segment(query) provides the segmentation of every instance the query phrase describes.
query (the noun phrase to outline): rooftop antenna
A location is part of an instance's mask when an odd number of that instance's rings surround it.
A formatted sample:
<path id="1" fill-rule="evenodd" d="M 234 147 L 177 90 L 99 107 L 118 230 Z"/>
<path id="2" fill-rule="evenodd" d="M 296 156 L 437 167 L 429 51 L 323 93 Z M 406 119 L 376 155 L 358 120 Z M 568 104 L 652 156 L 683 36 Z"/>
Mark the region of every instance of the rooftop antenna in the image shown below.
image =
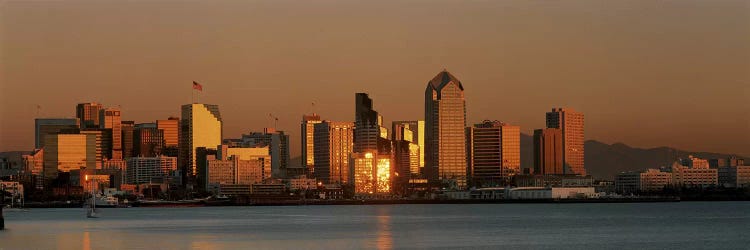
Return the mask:
<path id="1" fill-rule="evenodd" d="M 41 106 L 42 105 L 37 104 L 36 107 L 36 117 L 38 118 L 40 114 Z"/>
<path id="2" fill-rule="evenodd" d="M 273 127 L 272 127 L 275 131 L 276 129 L 277 124 L 278 120 L 278 117 L 276 117 L 271 113 L 269 113 L 269 117 L 273 123 Z M 272 122 L 269 122 L 269 126 L 270 128 L 270 123 Z"/>
<path id="3" fill-rule="evenodd" d="M 315 104 L 314 100 L 311 104 L 311 111 L 314 116 L 315 113 Z"/>

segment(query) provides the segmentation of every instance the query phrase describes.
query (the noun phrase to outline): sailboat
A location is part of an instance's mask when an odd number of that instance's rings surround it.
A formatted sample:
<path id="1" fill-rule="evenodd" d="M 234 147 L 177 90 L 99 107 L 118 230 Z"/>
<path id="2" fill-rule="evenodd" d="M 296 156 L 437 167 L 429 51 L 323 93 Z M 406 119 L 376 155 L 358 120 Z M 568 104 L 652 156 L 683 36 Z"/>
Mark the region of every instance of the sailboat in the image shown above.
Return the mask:
<path id="1" fill-rule="evenodd" d="M 92 192 L 92 196 L 90 199 L 90 206 L 88 206 L 87 211 L 87 218 L 99 218 L 99 216 L 96 209 L 95 195 Z"/>
<path id="2" fill-rule="evenodd" d="M 89 206 L 87 206 L 87 218 L 99 218 L 99 214 L 97 213 L 96 206 L 96 185 L 94 180 L 92 180 L 92 188 L 91 197 L 89 202 Z M 88 180 L 88 175 L 86 175 L 86 180 Z"/>

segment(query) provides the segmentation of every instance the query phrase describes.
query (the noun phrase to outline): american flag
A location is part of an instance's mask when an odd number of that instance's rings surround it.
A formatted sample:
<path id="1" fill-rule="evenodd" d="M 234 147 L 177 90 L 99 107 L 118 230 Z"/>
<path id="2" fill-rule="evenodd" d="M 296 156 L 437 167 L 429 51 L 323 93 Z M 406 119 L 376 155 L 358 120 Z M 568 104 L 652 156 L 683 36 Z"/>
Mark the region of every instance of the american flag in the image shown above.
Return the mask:
<path id="1" fill-rule="evenodd" d="M 198 83 L 195 81 L 193 81 L 193 89 L 195 89 L 201 91 L 202 91 L 202 85 Z"/>

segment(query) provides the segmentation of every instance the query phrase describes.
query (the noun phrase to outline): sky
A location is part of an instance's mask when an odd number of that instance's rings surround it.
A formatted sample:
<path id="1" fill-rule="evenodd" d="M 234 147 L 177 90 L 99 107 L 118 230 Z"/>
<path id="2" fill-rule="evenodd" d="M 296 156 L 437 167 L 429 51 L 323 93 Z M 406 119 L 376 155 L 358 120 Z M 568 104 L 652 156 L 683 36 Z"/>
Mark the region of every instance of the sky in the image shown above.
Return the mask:
<path id="1" fill-rule="evenodd" d="M 530 1 L 526 0 L 486 1 L 218 1 L 0 1 L 0 151 L 31 150 L 34 146 L 34 117 L 75 117 L 75 104 L 94 101 L 123 109 L 123 120 L 149 122 L 180 114 L 180 106 L 191 102 L 191 83 L 196 80 L 204 86 L 196 101 L 219 105 L 224 124 L 224 138 L 233 138 L 274 125 L 268 114 L 278 117 L 277 129 L 291 134 L 293 156 L 298 156 L 301 115 L 315 111 L 327 120 L 354 120 L 354 92 L 368 92 L 389 128 L 390 121 L 424 119 L 424 92 L 427 82 L 444 68 L 461 80 L 465 89 L 468 125 L 490 119 L 521 126 L 524 134 L 544 126 L 545 113 L 555 107 L 571 108 L 585 113 L 585 137 L 609 143 L 621 142 L 636 147 L 673 146 L 681 149 L 750 155 L 750 1 L 681 0 L 677 1 Z"/>

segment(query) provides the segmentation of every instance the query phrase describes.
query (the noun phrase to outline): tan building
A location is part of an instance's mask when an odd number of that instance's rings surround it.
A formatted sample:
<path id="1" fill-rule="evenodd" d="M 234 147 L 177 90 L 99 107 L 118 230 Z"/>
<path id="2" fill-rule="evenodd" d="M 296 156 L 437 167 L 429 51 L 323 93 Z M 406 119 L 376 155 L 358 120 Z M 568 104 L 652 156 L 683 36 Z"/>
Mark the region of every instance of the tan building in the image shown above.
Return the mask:
<path id="1" fill-rule="evenodd" d="M 546 118 L 547 128 L 557 128 L 562 130 L 563 148 L 563 174 L 587 175 L 584 165 L 584 116 L 582 113 L 566 108 L 555 108 L 550 112 L 546 112 Z"/>
<path id="2" fill-rule="evenodd" d="M 475 185 L 480 184 L 487 186 L 505 185 L 509 183 L 511 177 L 520 173 L 520 127 L 510 125 L 496 121 L 485 120 L 483 123 L 476 124 L 472 127 L 467 127 L 467 156 L 469 171 Z"/>
<path id="3" fill-rule="evenodd" d="M 709 168 L 707 164 L 694 164 L 694 167 L 685 166 L 679 163 L 681 162 L 679 160 L 672 165 L 671 170 L 673 179 L 672 182 L 674 185 L 681 186 L 685 185 L 688 186 L 693 186 L 693 185 L 706 187 L 704 186 L 718 185 L 718 170 Z M 693 158 L 692 156 L 689 157 Z"/>
<path id="4" fill-rule="evenodd" d="M 187 177 L 192 178 L 196 177 L 198 173 L 196 162 L 196 149 L 199 147 L 204 147 L 208 149 L 216 149 L 216 146 L 222 143 L 223 134 L 222 119 L 217 105 L 193 103 L 194 104 L 187 104 L 182 106 L 182 113 L 180 127 L 180 151 L 179 155 L 180 167 L 184 172 Z"/>
<path id="5" fill-rule="evenodd" d="M 314 125 L 314 171 L 316 179 L 328 184 L 345 184 L 350 182 L 349 178 L 350 176 L 349 156 L 353 149 L 353 133 L 354 123 L 348 122 L 323 121 Z"/>
<path id="6" fill-rule="evenodd" d="M 639 188 L 642 191 L 657 191 L 661 190 L 666 186 L 672 185 L 672 173 L 667 172 L 663 172 L 658 169 L 648 169 L 645 171 L 640 173 Z"/>
<path id="7" fill-rule="evenodd" d="M 562 130 L 555 128 L 547 128 L 545 129 L 538 129 L 534 131 L 533 143 L 534 150 L 533 154 L 534 164 L 533 174 L 548 175 L 564 175 L 563 166 L 563 149 Z"/>
<path id="8" fill-rule="evenodd" d="M 314 147 L 314 125 L 322 122 L 321 121 L 320 115 L 314 114 L 308 115 L 303 115 L 301 126 L 301 152 L 302 166 L 304 167 L 308 177 L 314 176 L 314 158 L 315 154 Z"/>
<path id="9" fill-rule="evenodd" d="M 58 172 L 66 172 L 83 168 L 96 168 L 96 135 L 92 134 L 55 134 L 45 136 L 44 163 L 43 171 L 46 178 L 56 178 Z"/>
<path id="10" fill-rule="evenodd" d="M 271 178 L 272 173 L 271 166 L 271 158 L 268 147 L 256 148 L 230 148 L 225 145 L 220 145 L 217 154 L 217 159 L 211 159 L 207 160 L 207 185 L 206 189 L 219 193 L 223 190 L 235 185 L 245 185 L 260 184 Z"/>
<path id="11" fill-rule="evenodd" d="M 466 120 L 466 108 L 464 94 L 464 89 L 461 82 L 451 74 L 444 70 L 428 82 L 425 94 L 425 162 L 429 178 L 432 182 L 441 181 L 455 184 L 455 188 L 462 189 L 466 187 L 467 172 L 466 153 L 466 138 L 465 134 Z"/>
<path id="12" fill-rule="evenodd" d="M 371 152 L 361 153 L 352 153 L 350 158 L 351 162 L 350 164 L 353 168 L 352 179 L 354 183 L 355 194 L 361 196 L 390 194 L 392 184 L 391 175 L 392 172 L 389 155 L 379 155 L 374 151 Z"/>
<path id="13" fill-rule="evenodd" d="M 100 128 L 105 129 L 111 130 L 111 146 L 106 147 L 112 151 L 107 153 L 107 155 L 111 155 L 111 159 L 123 159 L 122 140 L 122 131 L 121 116 L 121 112 L 119 108 L 106 108 L 99 111 Z"/>

